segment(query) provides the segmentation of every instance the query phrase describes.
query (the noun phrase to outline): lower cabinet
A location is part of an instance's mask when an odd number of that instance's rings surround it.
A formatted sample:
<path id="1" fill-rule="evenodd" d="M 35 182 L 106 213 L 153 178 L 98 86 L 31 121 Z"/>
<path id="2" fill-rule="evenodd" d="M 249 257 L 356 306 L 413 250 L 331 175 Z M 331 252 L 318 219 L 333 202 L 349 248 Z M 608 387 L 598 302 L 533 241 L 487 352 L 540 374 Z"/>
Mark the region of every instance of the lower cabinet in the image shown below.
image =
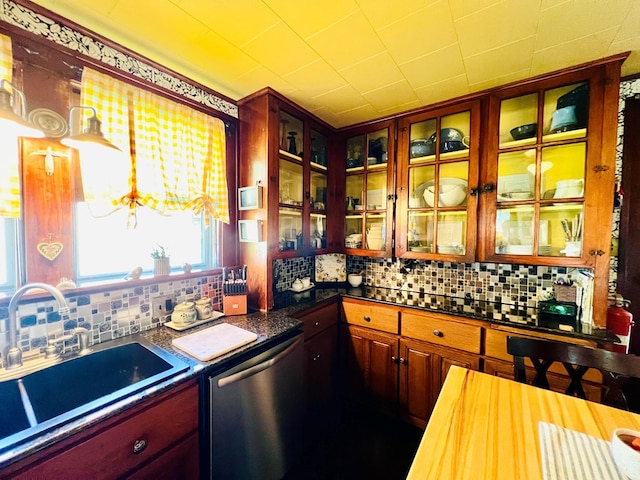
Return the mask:
<path id="1" fill-rule="evenodd" d="M 338 325 L 338 302 L 336 298 L 336 301 L 301 312 L 296 316 L 303 322 L 304 344 L 304 354 L 306 441 L 313 444 L 331 424 L 331 420 L 336 416 L 337 390 L 338 386 L 337 377 Z"/>
<path id="2" fill-rule="evenodd" d="M 198 385 L 194 382 L 189 382 L 157 397 L 59 442 L 8 467 L 0 472 L 0 478 L 22 479 L 47 478 L 82 479 L 148 478 L 172 480 L 182 479 L 186 480 L 197 479 L 199 475 L 198 408 Z"/>
<path id="3" fill-rule="evenodd" d="M 400 414 L 403 419 L 421 428 L 425 428 L 449 369 L 453 365 L 461 366 L 468 369 L 479 370 L 480 360 L 478 356 L 459 350 L 402 337 L 400 341 L 399 378 L 399 392 Z"/>
<path id="4" fill-rule="evenodd" d="M 349 400 L 368 405 L 394 414 L 397 406 L 398 366 L 398 336 L 365 328 L 349 325 L 342 325 L 341 330 L 343 381 L 344 392 Z"/>

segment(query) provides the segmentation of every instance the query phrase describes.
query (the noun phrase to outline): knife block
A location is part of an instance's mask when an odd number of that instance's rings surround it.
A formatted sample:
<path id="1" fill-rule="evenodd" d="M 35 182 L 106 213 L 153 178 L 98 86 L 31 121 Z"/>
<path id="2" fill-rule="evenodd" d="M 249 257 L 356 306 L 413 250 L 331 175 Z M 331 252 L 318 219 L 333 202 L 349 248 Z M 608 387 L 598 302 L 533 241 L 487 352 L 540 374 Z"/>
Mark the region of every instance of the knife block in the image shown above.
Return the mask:
<path id="1" fill-rule="evenodd" d="M 226 316 L 246 314 L 247 312 L 247 294 L 241 295 L 227 295 L 223 296 L 223 311 Z"/>

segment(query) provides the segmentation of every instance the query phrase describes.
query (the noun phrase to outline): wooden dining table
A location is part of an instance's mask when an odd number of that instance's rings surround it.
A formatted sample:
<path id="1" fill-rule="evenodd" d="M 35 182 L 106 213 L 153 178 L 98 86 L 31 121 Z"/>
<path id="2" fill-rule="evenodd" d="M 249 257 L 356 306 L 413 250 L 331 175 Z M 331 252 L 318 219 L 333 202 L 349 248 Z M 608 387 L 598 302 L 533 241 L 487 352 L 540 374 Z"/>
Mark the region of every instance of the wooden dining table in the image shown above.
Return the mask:
<path id="1" fill-rule="evenodd" d="M 622 427 L 640 431 L 640 415 L 607 406 L 456 366 L 451 366 L 407 477 L 410 480 L 455 480 L 544 479 L 539 432 L 539 422 L 545 422 L 586 434 L 599 439 L 610 441 L 614 429 Z"/>

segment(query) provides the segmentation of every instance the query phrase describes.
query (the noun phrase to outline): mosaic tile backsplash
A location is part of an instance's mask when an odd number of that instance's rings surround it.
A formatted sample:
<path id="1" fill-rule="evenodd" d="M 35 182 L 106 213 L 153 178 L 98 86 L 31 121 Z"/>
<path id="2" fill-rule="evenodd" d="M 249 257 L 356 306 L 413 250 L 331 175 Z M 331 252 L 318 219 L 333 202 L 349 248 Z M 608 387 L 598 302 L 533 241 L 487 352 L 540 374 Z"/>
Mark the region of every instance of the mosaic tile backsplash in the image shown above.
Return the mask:
<path id="1" fill-rule="evenodd" d="M 178 302 L 198 299 L 202 297 L 210 297 L 215 310 L 222 311 L 222 289 L 221 276 L 217 274 L 185 279 L 173 279 L 147 285 L 104 291 L 99 293 L 76 295 L 64 295 L 71 310 L 68 315 L 59 316 L 57 303 L 53 299 L 31 302 L 26 301 L 19 304 L 18 315 L 20 324 L 19 345 L 25 355 L 37 351 L 51 340 L 58 338 L 76 327 L 85 327 L 91 332 L 90 343 L 95 344 L 158 327 L 164 322 L 152 316 L 152 304 L 154 297 L 173 295 Z M 7 331 L 8 310 L 6 304 L 0 308 L 0 352 L 4 352 L 8 346 Z M 64 347 L 75 347 L 70 342 Z"/>
<path id="2" fill-rule="evenodd" d="M 571 270 L 564 267 L 537 266 L 510 264 L 480 263 L 463 264 L 447 262 L 373 258 L 356 256 L 347 256 L 347 273 L 364 273 L 364 282 L 367 286 L 403 290 L 450 297 L 454 297 L 534 308 L 535 310 L 538 301 L 550 298 L 553 294 L 553 286 L 559 278 L 571 278 Z M 313 281 L 314 257 L 274 260 L 274 288 L 277 293 L 287 290 L 295 279 L 310 275 Z"/>

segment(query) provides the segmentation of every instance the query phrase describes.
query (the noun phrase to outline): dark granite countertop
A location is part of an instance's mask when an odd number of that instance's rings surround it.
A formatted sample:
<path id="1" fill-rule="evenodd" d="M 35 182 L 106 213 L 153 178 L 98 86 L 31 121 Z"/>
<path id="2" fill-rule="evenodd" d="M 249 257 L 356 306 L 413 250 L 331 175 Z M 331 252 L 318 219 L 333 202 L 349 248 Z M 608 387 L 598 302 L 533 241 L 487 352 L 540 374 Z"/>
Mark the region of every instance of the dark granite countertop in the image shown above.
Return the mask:
<path id="1" fill-rule="evenodd" d="M 125 398 L 101 410 L 63 425 L 57 429 L 0 454 L 0 468 L 43 448 L 55 441 L 60 440 L 119 413 L 186 381 L 214 371 L 224 369 L 226 365 L 256 350 L 291 336 L 301 329 L 302 323 L 294 317 L 300 312 L 337 297 L 356 298 L 386 304 L 452 315 L 489 322 L 494 324 L 604 342 L 614 341 L 618 338 L 605 329 L 598 329 L 570 332 L 538 325 L 535 308 L 462 298 L 433 295 L 421 292 L 366 286 L 352 288 L 345 284 L 329 284 L 298 293 L 288 291 L 276 295 L 274 309 L 268 312 L 255 312 L 244 315 L 222 317 L 215 321 L 182 331 L 177 331 L 164 327 L 139 333 L 125 338 L 111 341 L 115 343 L 141 341 L 141 343 L 150 342 L 176 356 L 190 367 L 188 371 L 136 394 Z M 171 341 L 175 338 L 205 329 L 223 322 L 257 333 L 258 337 L 256 341 L 207 362 L 201 362 L 173 347 Z"/>
<path id="2" fill-rule="evenodd" d="M 605 343 L 615 342 L 619 339 L 607 329 L 593 328 L 589 325 L 580 324 L 576 331 L 568 331 L 546 326 L 539 322 L 537 308 L 521 304 L 500 303 L 474 299 L 470 297 L 465 298 L 431 294 L 417 291 L 366 286 L 353 288 L 345 284 L 321 286 L 304 293 L 283 292 L 275 297 L 275 308 L 281 308 L 283 312 L 288 308 L 300 307 L 309 308 L 318 302 L 336 295 L 348 298 L 354 298 L 386 304 L 451 315 L 489 322 L 497 326 L 505 326 L 565 336 L 569 338 L 580 338 Z"/>

